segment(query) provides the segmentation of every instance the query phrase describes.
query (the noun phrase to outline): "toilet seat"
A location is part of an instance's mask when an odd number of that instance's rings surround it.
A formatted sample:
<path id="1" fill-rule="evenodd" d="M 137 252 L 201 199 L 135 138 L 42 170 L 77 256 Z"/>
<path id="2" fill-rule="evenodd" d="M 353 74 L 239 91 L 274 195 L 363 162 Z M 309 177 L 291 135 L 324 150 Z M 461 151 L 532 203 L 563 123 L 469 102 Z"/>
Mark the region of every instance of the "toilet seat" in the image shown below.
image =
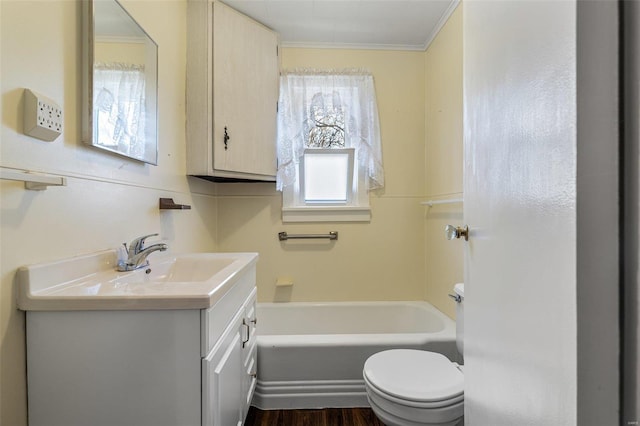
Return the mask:
<path id="1" fill-rule="evenodd" d="M 449 360 L 442 354 L 426 351 L 406 349 L 393 349 L 374 354 L 365 362 L 363 375 L 370 385 L 385 394 L 403 401 L 414 402 L 418 404 L 443 402 L 444 405 L 448 405 L 450 401 L 463 396 L 464 386 L 464 377 L 461 371 Z"/>
<path id="2" fill-rule="evenodd" d="M 368 398 L 374 412 L 380 417 L 384 417 L 389 424 L 402 425 L 439 424 L 454 424 L 463 416 L 464 398 L 464 375 L 454 364 L 441 354 L 418 350 L 395 349 L 380 352 L 371 356 L 365 363 L 363 374 Z"/>

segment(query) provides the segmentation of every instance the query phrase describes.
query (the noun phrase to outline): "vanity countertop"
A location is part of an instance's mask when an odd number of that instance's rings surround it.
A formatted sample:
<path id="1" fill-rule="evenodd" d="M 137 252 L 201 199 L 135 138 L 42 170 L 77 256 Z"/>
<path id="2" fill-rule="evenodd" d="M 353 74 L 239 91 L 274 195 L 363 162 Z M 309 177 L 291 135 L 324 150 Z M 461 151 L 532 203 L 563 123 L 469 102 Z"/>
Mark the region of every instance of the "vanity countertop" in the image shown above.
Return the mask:
<path id="1" fill-rule="evenodd" d="M 16 278 L 19 309 L 27 311 L 110 310 L 196 309 L 206 309 L 216 304 L 246 272 L 255 274 L 255 267 L 258 257 L 258 253 L 225 253 L 155 254 L 149 257 L 150 265 L 134 271 L 120 272 L 115 270 L 117 258 L 115 249 L 90 254 L 53 262 L 19 267 Z"/>

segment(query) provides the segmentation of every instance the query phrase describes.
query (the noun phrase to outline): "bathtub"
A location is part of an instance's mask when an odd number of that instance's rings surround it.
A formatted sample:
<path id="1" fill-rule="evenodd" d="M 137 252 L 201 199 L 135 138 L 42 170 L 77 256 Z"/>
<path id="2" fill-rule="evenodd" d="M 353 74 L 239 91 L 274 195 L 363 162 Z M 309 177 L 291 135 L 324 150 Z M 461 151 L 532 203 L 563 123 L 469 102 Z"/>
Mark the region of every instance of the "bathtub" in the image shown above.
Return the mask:
<path id="1" fill-rule="evenodd" d="M 427 302 L 339 302 L 335 303 L 259 303 L 257 308 L 258 330 L 257 344 L 258 348 L 257 383 L 252 405 L 264 410 L 339 407 L 368 407 L 362 374 L 364 361 L 373 353 L 392 348 L 417 348 L 442 353 L 453 361 L 461 362 L 455 346 L 455 322 Z"/>

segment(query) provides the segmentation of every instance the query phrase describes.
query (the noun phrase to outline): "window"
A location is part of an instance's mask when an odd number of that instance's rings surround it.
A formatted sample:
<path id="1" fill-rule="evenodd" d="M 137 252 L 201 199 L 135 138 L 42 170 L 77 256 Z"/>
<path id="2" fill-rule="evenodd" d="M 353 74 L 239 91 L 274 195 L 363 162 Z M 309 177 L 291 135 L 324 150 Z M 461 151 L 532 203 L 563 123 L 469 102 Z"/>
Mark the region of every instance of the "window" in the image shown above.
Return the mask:
<path id="1" fill-rule="evenodd" d="M 304 154 L 300 172 L 301 192 L 305 203 L 309 205 L 318 204 L 328 204 L 345 205 L 352 197 L 353 167 L 353 149 L 307 149 Z"/>
<path id="2" fill-rule="evenodd" d="M 366 73 L 349 71 L 337 73 L 327 72 L 304 72 L 284 73 L 281 80 L 278 120 L 278 165 L 277 188 L 283 192 L 283 222 L 318 221 L 370 221 L 370 212 L 368 191 L 384 186 L 377 108 L 372 76 Z"/>

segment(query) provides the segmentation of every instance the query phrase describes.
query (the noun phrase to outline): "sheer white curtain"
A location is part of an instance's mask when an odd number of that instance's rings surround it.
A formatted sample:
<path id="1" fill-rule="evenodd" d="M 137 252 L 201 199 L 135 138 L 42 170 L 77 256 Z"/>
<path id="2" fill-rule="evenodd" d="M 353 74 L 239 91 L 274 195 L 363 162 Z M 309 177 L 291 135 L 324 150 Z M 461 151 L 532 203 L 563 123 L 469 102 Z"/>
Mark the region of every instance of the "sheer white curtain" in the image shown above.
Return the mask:
<path id="1" fill-rule="evenodd" d="M 145 79 L 143 66 L 118 63 L 101 63 L 94 66 L 94 80 L 93 84 L 94 94 L 94 143 L 113 149 L 138 157 L 144 156 L 145 142 Z"/>
<path id="2" fill-rule="evenodd" d="M 378 114 L 373 77 L 370 73 L 360 70 L 326 71 L 308 70 L 283 71 L 280 81 L 280 90 L 277 132 L 278 169 L 277 174 L 277 189 L 281 191 L 284 187 L 294 184 L 297 178 L 297 166 L 306 148 L 330 148 L 334 147 L 355 148 L 359 167 L 364 170 L 367 178 L 367 190 L 382 188 L 384 184 L 384 176 Z"/>

